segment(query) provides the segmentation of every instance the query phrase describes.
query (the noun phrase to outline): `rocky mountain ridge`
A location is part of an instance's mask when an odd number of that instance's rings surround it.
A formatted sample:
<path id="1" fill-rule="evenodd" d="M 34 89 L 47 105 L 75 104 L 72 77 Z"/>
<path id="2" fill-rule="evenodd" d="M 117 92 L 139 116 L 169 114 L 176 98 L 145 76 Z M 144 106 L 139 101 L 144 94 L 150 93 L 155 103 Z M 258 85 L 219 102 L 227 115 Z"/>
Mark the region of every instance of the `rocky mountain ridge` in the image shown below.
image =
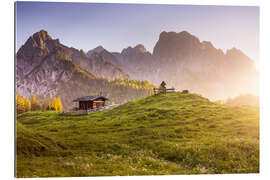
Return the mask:
<path id="1" fill-rule="evenodd" d="M 127 73 L 134 79 L 145 79 L 156 85 L 158 85 L 163 80 L 167 82 L 168 86 L 172 86 L 180 90 L 186 89 L 203 95 L 213 100 L 238 95 L 242 93 L 246 93 L 259 94 L 259 74 L 255 66 L 255 63 L 240 50 L 235 48 L 230 49 L 225 53 L 220 49 L 215 48 L 211 42 L 207 41 L 200 41 L 196 36 L 192 35 L 186 31 L 178 32 L 165 32 L 165 31 L 160 34 L 159 39 L 154 47 L 152 54 L 146 51 L 142 44 L 133 48 L 129 47 L 125 49 L 120 53 L 113 53 Z M 144 49 L 141 51 L 137 50 L 139 49 Z"/>
<path id="2" fill-rule="evenodd" d="M 166 81 L 169 87 L 174 87 L 179 90 L 187 89 L 193 92 L 201 94 L 213 100 L 220 99 L 245 93 L 251 93 L 255 95 L 259 93 L 259 86 L 258 84 L 259 74 L 253 61 L 238 49 L 232 48 L 225 53 L 220 49 L 215 48 L 211 42 L 207 41 L 201 41 L 196 36 L 192 35 L 186 31 L 178 32 L 162 32 L 151 54 L 141 43 L 134 47 L 127 47 L 120 52 L 110 52 L 101 46 L 96 47 L 86 53 L 82 50 L 78 50 L 74 48 L 70 48 L 59 43 L 58 39 L 52 39 L 46 31 L 40 31 L 29 38 L 25 44 L 19 50 L 17 54 L 17 72 L 18 90 L 25 92 L 27 91 L 32 92 L 33 87 L 29 86 L 31 80 L 25 82 L 22 77 L 28 77 L 27 74 L 34 72 L 32 67 L 40 67 L 43 63 L 44 59 L 55 59 L 56 55 L 69 61 L 85 71 L 92 77 L 100 78 L 121 79 L 147 80 L 158 86 L 161 81 Z M 44 86 L 48 86 L 58 78 L 62 82 L 67 82 L 70 78 L 70 74 L 63 72 L 60 77 L 60 73 L 53 74 L 47 74 L 52 80 L 43 84 L 45 85 L 39 90 L 43 93 L 51 91 Z M 42 79 L 40 74 L 33 74 L 34 80 Z M 51 60 L 51 64 L 57 63 Z M 51 66 L 48 64 L 44 63 L 45 66 Z"/>
<path id="3" fill-rule="evenodd" d="M 101 92 L 105 95 L 112 101 L 119 103 L 145 96 L 151 94 L 152 85 L 146 81 L 135 81 L 119 78 L 116 75 L 120 69 L 112 64 L 102 61 L 102 59 L 96 59 L 105 64 L 100 66 L 102 71 L 108 73 L 98 77 L 98 73 L 90 73 L 99 67 L 92 63 L 93 59 L 89 58 L 82 50 L 78 50 L 74 48 L 70 48 L 60 43 L 58 39 L 52 39 L 45 30 L 43 30 L 32 35 L 18 51 L 16 57 L 16 92 L 25 97 L 30 97 L 33 93 L 44 99 L 56 96 L 61 97 L 65 109 L 68 109 L 72 107 L 72 100 L 80 96 L 92 94 L 97 94 Z M 94 68 L 90 65 L 95 65 L 95 68 Z M 107 76 L 111 78 L 105 78 Z"/>

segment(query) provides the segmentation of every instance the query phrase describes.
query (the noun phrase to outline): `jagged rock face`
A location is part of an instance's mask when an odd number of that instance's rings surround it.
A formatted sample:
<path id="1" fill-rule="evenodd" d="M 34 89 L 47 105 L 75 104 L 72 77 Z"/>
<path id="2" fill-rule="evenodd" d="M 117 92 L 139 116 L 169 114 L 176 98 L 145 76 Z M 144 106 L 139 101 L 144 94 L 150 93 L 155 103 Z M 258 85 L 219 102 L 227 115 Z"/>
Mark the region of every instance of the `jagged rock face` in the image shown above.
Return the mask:
<path id="1" fill-rule="evenodd" d="M 85 71 L 78 66 L 74 61 L 79 60 L 87 60 L 87 56 L 82 52 L 84 51 L 79 51 L 73 48 L 69 48 L 61 44 L 58 39 L 55 40 L 50 37 L 46 31 L 42 30 L 42 31 L 36 33 L 27 40 L 26 42 L 19 50 L 16 57 L 16 92 L 20 93 L 22 96 L 29 97 L 33 94 L 39 95 L 43 97 L 49 97 L 51 98 L 57 95 L 60 90 L 62 90 L 62 85 L 73 80 L 80 73 L 87 77 L 91 79 L 96 79 L 96 76 L 90 73 Z"/>
<path id="2" fill-rule="evenodd" d="M 19 50 L 17 54 L 16 63 L 16 91 L 22 95 L 28 97 L 32 94 L 43 94 L 50 97 L 55 96 L 58 89 L 58 84 L 61 82 L 66 82 L 70 79 L 72 75 L 71 68 L 72 64 L 68 58 L 64 59 L 65 61 L 61 60 L 66 57 L 60 57 L 61 52 L 65 51 L 63 47 L 60 45 L 59 40 L 54 40 L 50 37 L 46 31 L 42 30 L 29 38 L 26 42 Z"/>
<path id="3" fill-rule="evenodd" d="M 88 71 L 93 73 L 100 77 L 104 78 L 117 79 L 126 79 L 130 77 L 119 67 L 119 63 L 115 56 L 111 53 L 109 52 L 101 46 L 98 46 L 97 48 L 88 51 L 87 54 L 89 61 L 88 59 L 88 64 L 85 66 L 79 65 Z"/>
<path id="4" fill-rule="evenodd" d="M 102 46 L 99 46 L 95 48 L 91 50 L 90 49 L 87 53 L 88 58 L 89 57 L 94 53 L 100 53 L 105 50 Z"/>
<path id="5" fill-rule="evenodd" d="M 133 48 L 129 47 L 125 49 L 120 53 L 112 53 L 117 58 L 121 65 L 121 69 L 123 69 L 134 79 L 146 79 L 158 86 L 161 81 L 166 81 L 168 86 L 172 86 L 180 90 L 186 89 L 203 95 L 211 99 L 217 99 L 224 98 L 228 96 L 235 96 L 241 93 L 250 93 L 257 94 L 259 93 L 258 74 L 253 61 L 251 60 L 239 50 L 234 48 L 227 51 L 225 55 L 223 51 L 214 47 L 211 42 L 205 41 L 200 42 L 198 38 L 185 31 L 179 33 L 173 32 L 162 32 L 155 46 L 152 54 L 146 51 L 142 44 Z"/>
<path id="6" fill-rule="evenodd" d="M 225 55 L 222 50 L 216 48 L 209 42 L 204 41 L 200 42 L 198 38 L 184 31 L 179 33 L 171 32 L 161 32 L 159 39 L 154 48 L 153 55 L 158 62 L 162 65 L 161 79 L 167 80 L 168 84 L 180 89 L 190 89 L 190 90 L 201 94 L 212 99 L 223 98 L 230 96 L 234 96 L 240 93 L 251 93 L 258 94 L 258 73 L 255 67 L 254 62 L 244 55 L 241 51 L 234 48 L 232 50 L 228 50 Z"/>
<path id="7" fill-rule="evenodd" d="M 117 59 L 119 63 L 118 66 L 126 72 L 132 79 L 143 80 L 148 79 L 155 83 L 159 83 L 159 79 L 156 72 L 157 72 L 157 67 L 156 62 L 154 58 L 151 53 L 147 51 L 145 47 L 140 44 L 134 47 L 130 47 L 123 49 L 121 53 L 113 53 L 113 54 Z"/>
<path id="8" fill-rule="evenodd" d="M 17 92 L 26 97 L 28 97 L 32 94 L 42 94 L 47 97 L 52 97 L 56 95 L 59 89 L 59 83 L 66 82 L 71 79 L 74 66 L 73 62 L 85 70 L 100 77 L 113 79 L 120 78 L 128 78 L 128 76 L 122 72 L 122 70 L 116 66 L 103 60 L 103 57 L 110 58 L 105 51 L 100 53 L 102 55 L 95 55 L 90 58 L 81 50 L 80 51 L 74 48 L 70 48 L 61 44 L 58 39 L 52 39 L 45 30 L 41 30 L 30 37 L 22 47 L 18 51 L 16 57 L 16 80 Z M 113 58 L 116 58 L 112 55 Z"/>
<path id="9" fill-rule="evenodd" d="M 91 54 L 89 64 L 89 71 L 92 72 L 100 77 L 104 78 L 117 79 L 126 79 L 130 77 L 120 69 L 117 65 L 118 64 L 115 57 L 111 54 L 105 50 L 97 54 L 96 52 L 95 52 Z"/>
<path id="10" fill-rule="evenodd" d="M 151 57 L 151 53 L 147 52 L 144 46 L 140 44 L 134 47 L 135 48 L 129 47 L 127 48 L 122 50 L 121 54 L 124 60 L 128 61 L 128 63 L 130 63 L 134 65 L 148 63 L 153 59 L 149 59 L 153 57 Z M 122 64 L 127 64 L 127 62 L 123 61 L 122 60 Z"/>
<path id="11" fill-rule="evenodd" d="M 47 52 L 49 51 L 47 47 L 45 47 L 45 43 L 49 40 L 51 40 L 51 37 L 44 31 L 39 31 L 41 32 L 35 34 L 29 38 L 25 44 L 21 47 L 17 53 L 17 74 L 22 75 L 28 74 L 32 69 L 32 68 L 36 66 L 41 62 L 44 55 L 49 53 Z"/>
<path id="12" fill-rule="evenodd" d="M 202 95 L 214 100 L 238 95 L 241 93 L 248 93 L 259 94 L 259 74 L 255 67 L 254 62 L 238 49 L 233 48 L 225 53 L 221 50 L 214 47 L 211 42 L 203 41 L 185 31 L 179 33 L 171 32 L 162 32 L 155 46 L 152 54 L 146 50 L 144 46 L 140 44 L 134 47 L 130 47 L 123 49 L 121 53 L 112 53 L 108 51 L 101 46 L 87 52 L 67 47 L 61 44 L 58 39 L 52 39 L 44 29 L 30 37 L 17 53 L 16 72 L 16 81 L 17 91 L 22 95 L 27 97 L 31 94 L 42 94 L 45 96 L 55 96 L 62 90 L 65 84 L 72 84 L 64 89 L 75 87 L 75 84 L 84 84 L 83 76 L 88 76 L 86 81 L 89 83 L 85 88 L 85 93 L 97 77 L 115 79 L 122 79 L 129 78 L 139 80 L 147 80 L 156 85 L 159 85 L 161 81 L 165 81 L 168 87 L 174 87 L 180 90 L 187 89 L 191 91 Z M 74 98 L 82 89 L 78 89 L 78 93 L 74 94 Z M 77 72 L 84 72 L 79 77 Z M 74 92 L 66 90 L 69 94 Z M 106 82 L 94 82 L 97 84 Z"/>
<path id="13" fill-rule="evenodd" d="M 154 48 L 153 52 L 153 56 L 161 59 L 162 60 L 168 60 L 163 63 L 167 63 L 169 60 L 177 58 L 181 58 L 189 56 L 191 54 L 195 56 L 197 55 L 199 50 L 200 50 L 200 43 L 199 39 L 185 31 L 179 33 L 173 32 L 162 32 L 160 35 L 159 39 Z"/>
<path id="14" fill-rule="evenodd" d="M 46 31 L 40 31 L 31 36 L 19 50 L 16 57 L 16 92 L 25 97 L 29 97 L 33 94 L 39 95 L 39 99 L 45 99 L 55 97 L 61 97 L 64 109 L 70 109 L 73 105 L 72 100 L 81 96 L 94 95 L 101 92 L 112 101 L 119 103 L 149 95 L 152 85 L 147 82 L 139 82 L 127 80 L 123 81 L 117 80 L 108 80 L 101 77 L 119 78 L 123 76 L 121 69 L 111 63 L 104 61 L 104 57 L 108 58 L 111 56 L 115 58 L 112 54 L 108 54 L 104 51 L 99 53 L 93 53 L 90 59 L 81 49 L 80 51 L 74 48 L 70 48 L 60 44 L 59 40 L 55 40 L 50 37 Z M 89 72 L 95 72 L 96 74 L 93 74 Z M 102 76 L 97 76 L 97 74 Z"/>

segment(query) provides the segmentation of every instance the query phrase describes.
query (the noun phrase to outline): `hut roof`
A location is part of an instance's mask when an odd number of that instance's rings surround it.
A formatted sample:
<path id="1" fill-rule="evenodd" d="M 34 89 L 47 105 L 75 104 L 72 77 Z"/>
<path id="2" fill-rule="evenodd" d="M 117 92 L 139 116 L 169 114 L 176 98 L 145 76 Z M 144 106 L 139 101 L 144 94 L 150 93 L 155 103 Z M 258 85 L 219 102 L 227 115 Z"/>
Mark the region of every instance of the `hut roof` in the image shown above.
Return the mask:
<path id="1" fill-rule="evenodd" d="M 105 97 L 103 96 L 82 96 L 84 97 L 80 97 L 74 100 L 73 101 L 73 102 L 84 101 L 95 101 L 97 99 L 101 98 L 105 100 L 109 100 Z"/>

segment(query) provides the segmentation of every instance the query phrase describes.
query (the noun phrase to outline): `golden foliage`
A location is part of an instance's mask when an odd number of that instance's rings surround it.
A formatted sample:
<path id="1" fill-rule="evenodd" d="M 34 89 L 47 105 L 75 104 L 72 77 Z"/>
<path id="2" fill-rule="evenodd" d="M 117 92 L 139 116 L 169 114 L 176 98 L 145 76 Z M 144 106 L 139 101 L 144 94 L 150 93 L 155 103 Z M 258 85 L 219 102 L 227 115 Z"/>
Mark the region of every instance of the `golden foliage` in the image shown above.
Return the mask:
<path id="1" fill-rule="evenodd" d="M 36 95 L 34 93 L 31 97 L 31 101 L 30 102 L 29 98 L 25 98 L 18 93 L 16 95 L 16 113 L 18 114 L 30 111 L 47 110 L 63 111 L 63 106 L 61 100 L 61 98 L 54 97 L 53 99 L 49 99 L 43 100 L 42 104 L 39 100 L 38 100 Z"/>
<path id="2" fill-rule="evenodd" d="M 26 112 L 25 111 L 25 101 L 24 97 L 20 96 L 21 95 L 17 93 L 16 96 L 16 113 L 18 114 Z"/>
<path id="3" fill-rule="evenodd" d="M 29 99 L 30 98 L 26 98 L 25 101 L 25 110 L 26 112 L 31 111 L 31 103 Z"/>
<path id="4" fill-rule="evenodd" d="M 31 110 L 33 111 L 42 109 L 41 108 L 39 101 L 37 99 L 36 95 L 33 94 L 31 97 Z"/>

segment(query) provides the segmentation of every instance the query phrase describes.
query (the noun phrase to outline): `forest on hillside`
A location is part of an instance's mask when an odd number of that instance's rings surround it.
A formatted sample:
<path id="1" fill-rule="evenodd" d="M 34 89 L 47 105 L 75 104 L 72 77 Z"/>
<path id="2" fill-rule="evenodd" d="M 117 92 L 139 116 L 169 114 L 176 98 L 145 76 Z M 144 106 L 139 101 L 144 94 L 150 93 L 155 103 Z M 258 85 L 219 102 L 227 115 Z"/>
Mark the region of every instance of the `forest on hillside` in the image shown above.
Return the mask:
<path id="1" fill-rule="evenodd" d="M 17 93 L 15 98 L 16 106 L 16 113 L 19 114 L 31 111 L 38 111 L 42 110 L 43 111 L 47 110 L 58 111 L 62 111 L 63 109 L 61 98 L 55 97 L 41 101 L 42 100 L 37 99 L 37 97 L 34 93 L 29 100 L 29 98 L 27 96 L 26 98 Z"/>

